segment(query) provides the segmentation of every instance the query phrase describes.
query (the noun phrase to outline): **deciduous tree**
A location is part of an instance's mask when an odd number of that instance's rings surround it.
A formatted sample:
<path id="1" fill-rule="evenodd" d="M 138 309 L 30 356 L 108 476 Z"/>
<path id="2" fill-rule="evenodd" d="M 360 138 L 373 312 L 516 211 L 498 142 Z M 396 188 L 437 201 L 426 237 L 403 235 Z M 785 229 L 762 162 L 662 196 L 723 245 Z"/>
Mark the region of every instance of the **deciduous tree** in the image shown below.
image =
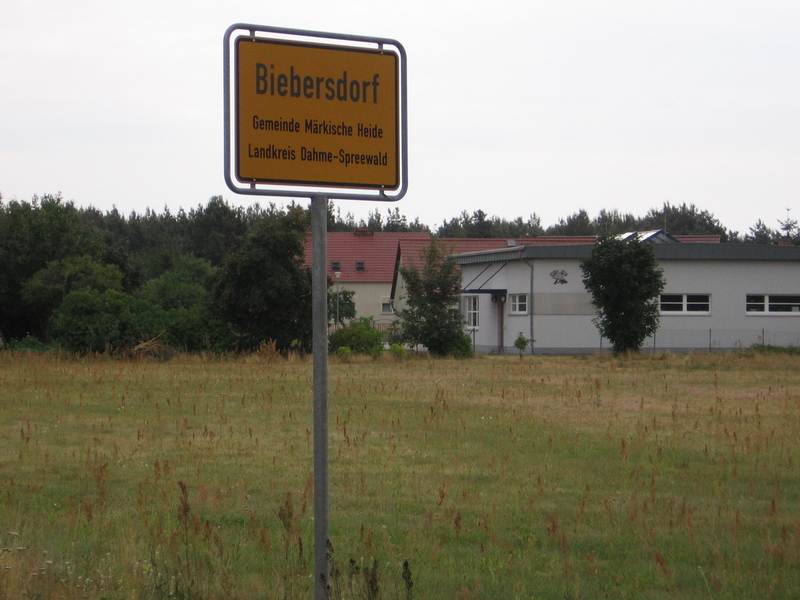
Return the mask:
<path id="1" fill-rule="evenodd" d="M 581 262 L 584 284 L 591 295 L 593 304 L 599 313 L 594 322 L 603 336 L 610 340 L 615 354 L 639 350 L 645 339 L 657 330 L 659 322 L 659 296 L 665 285 L 665 281 L 650 244 L 641 242 L 635 239 L 623 240 L 613 236 L 602 236 L 597 240 L 589 258 Z"/>
<path id="2" fill-rule="evenodd" d="M 464 356 L 471 354 L 471 340 L 462 330 L 463 321 L 457 310 L 457 301 L 461 283 L 460 273 L 454 260 L 446 254 L 444 243 L 434 240 L 423 252 L 423 265 L 419 268 L 413 265 L 401 266 L 400 271 L 405 283 L 407 294 L 405 301 L 406 307 L 398 311 L 399 321 L 399 338 L 407 343 L 424 345 L 431 354 Z"/>
<path id="3" fill-rule="evenodd" d="M 0 202 L 0 293 L 0 336 L 11 339 L 40 334 L 38 327 L 41 322 L 33 307 L 22 299 L 22 286 L 50 262 L 77 256 L 99 257 L 103 251 L 102 239 L 98 232 L 84 223 L 80 213 L 72 202 L 65 202 L 60 195 L 46 195 L 40 198 L 35 196 L 30 202 L 12 200 L 7 203 Z"/>
<path id="4" fill-rule="evenodd" d="M 329 322 L 333 322 L 335 327 L 340 327 L 356 318 L 355 297 L 355 291 L 351 290 L 341 289 L 337 290 L 329 286 L 327 300 Z"/>
<path id="5" fill-rule="evenodd" d="M 123 274 L 117 266 L 99 263 L 87 255 L 70 257 L 50 262 L 22 284 L 21 295 L 23 301 L 30 311 L 32 321 L 35 326 L 35 333 L 46 340 L 49 336 L 48 322 L 53 311 L 59 306 L 67 294 L 76 290 L 89 288 L 102 292 L 109 290 L 122 291 Z"/>
<path id="6" fill-rule="evenodd" d="M 242 249 L 231 254 L 219 270 L 213 290 L 213 304 L 218 315 L 232 324 L 240 337 L 239 348 L 244 349 L 256 348 L 261 342 L 274 341 L 279 349 L 284 350 L 294 347 L 309 349 L 311 344 L 311 273 L 303 264 L 305 230 L 307 221 L 302 209 L 292 208 L 285 215 L 262 221 L 245 240 Z"/>

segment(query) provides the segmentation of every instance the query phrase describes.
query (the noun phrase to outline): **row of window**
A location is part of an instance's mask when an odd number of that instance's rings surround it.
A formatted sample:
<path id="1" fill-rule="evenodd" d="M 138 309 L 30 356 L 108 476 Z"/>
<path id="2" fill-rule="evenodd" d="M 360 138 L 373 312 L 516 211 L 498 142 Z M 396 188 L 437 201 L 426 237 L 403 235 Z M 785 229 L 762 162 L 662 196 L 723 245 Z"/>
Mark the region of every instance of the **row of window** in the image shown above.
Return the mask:
<path id="1" fill-rule="evenodd" d="M 745 308 L 746 313 L 800 313 L 800 295 L 789 295 L 747 294 Z M 660 312 L 665 313 L 709 313 L 711 309 L 711 296 L 707 294 L 662 294 L 660 298 Z"/>
<path id="2" fill-rule="evenodd" d="M 334 273 L 342 271 L 342 266 L 340 261 L 331 261 L 331 269 Z M 363 261 L 356 261 L 354 264 L 354 269 L 357 271 L 366 271 L 366 263 Z"/>
<path id="3" fill-rule="evenodd" d="M 800 313 L 800 295 L 783 295 L 751 294 L 746 296 L 746 313 Z M 661 294 L 660 299 L 660 312 L 667 314 L 682 313 L 711 313 L 711 294 Z M 463 310 L 467 327 L 479 328 L 479 295 L 463 296 Z M 521 315 L 528 314 L 529 308 L 529 294 L 509 294 L 509 315 Z"/>
<path id="4" fill-rule="evenodd" d="M 765 295 L 747 295 L 746 300 L 746 312 L 785 312 L 800 313 L 800 295 Z"/>

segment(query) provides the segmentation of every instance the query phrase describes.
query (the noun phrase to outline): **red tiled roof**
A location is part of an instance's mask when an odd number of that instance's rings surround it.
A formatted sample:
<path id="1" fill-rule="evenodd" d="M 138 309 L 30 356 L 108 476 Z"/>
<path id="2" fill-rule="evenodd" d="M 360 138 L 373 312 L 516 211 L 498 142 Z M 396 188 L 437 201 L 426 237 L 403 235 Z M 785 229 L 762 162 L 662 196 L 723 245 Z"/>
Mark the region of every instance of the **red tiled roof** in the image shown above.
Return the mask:
<path id="1" fill-rule="evenodd" d="M 360 232 L 328 232 L 327 237 L 327 272 L 330 279 L 335 280 L 333 264 L 338 262 L 338 270 L 341 274 L 339 281 L 343 283 L 392 283 L 400 240 L 410 240 L 419 241 L 424 246 L 430 242 L 430 233 Z M 313 243 L 309 233 L 305 243 L 305 263 L 310 268 L 312 263 Z M 357 263 L 363 263 L 363 270 L 357 268 Z"/>
<path id="2" fill-rule="evenodd" d="M 673 235 L 673 237 L 682 243 L 721 243 L 721 236 L 717 235 Z"/>
<path id="3" fill-rule="evenodd" d="M 447 254 L 458 254 L 503 248 L 508 247 L 508 241 L 504 238 L 448 238 L 439 240 L 442 244 Z"/>
<path id="4" fill-rule="evenodd" d="M 439 240 L 443 245 L 444 251 L 447 255 L 496 249 L 506 247 L 507 243 L 505 239 L 493 238 L 440 238 Z M 403 266 L 421 268 L 423 263 L 423 251 L 430 245 L 430 240 L 402 239 L 399 246 L 398 260 L 402 261 Z"/>
<path id="5" fill-rule="evenodd" d="M 420 267 L 422 263 L 422 251 L 429 246 L 431 240 L 407 239 L 400 240 L 398 252 L 396 258 L 402 261 L 405 266 L 409 266 Z"/>
<path id="6" fill-rule="evenodd" d="M 522 238 L 516 240 L 518 245 L 589 245 L 594 244 L 596 240 L 596 236 L 541 236 L 534 238 Z"/>
<path id="7" fill-rule="evenodd" d="M 338 269 L 341 274 L 339 282 L 372 283 L 393 283 L 397 261 L 401 258 L 406 266 L 421 266 L 421 252 L 429 245 L 431 238 L 429 233 L 358 232 L 328 232 L 327 237 L 327 274 L 335 280 L 333 263 L 338 262 Z M 595 236 L 541 236 L 514 239 L 498 238 L 439 238 L 448 254 L 455 254 L 500 249 L 512 246 L 536 245 L 595 244 Z M 704 235 L 675 235 L 676 239 L 683 243 L 720 243 L 720 236 Z M 313 254 L 313 244 L 309 233 L 306 237 L 305 262 L 310 268 Z M 363 270 L 357 269 L 356 263 L 363 263 Z"/>
<path id="8" fill-rule="evenodd" d="M 595 236 L 541 236 L 535 238 L 531 237 L 510 239 L 504 238 L 439 238 L 448 254 L 462 254 L 466 253 L 500 249 L 512 246 L 537 245 L 595 244 Z M 427 246 L 429 242 L 422 243 L 416 240 L 401 240 L 400 251 L 405 265 L 421 266 L 421 252 Z"/>

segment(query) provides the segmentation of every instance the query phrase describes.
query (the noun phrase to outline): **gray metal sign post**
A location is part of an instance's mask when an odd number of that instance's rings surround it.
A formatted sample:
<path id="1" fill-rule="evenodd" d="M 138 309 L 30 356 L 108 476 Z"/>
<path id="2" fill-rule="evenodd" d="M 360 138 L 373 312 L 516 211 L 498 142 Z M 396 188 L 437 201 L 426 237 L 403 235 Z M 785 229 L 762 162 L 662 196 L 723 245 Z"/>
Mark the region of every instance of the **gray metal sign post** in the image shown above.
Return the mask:
<path id="1" fill-rule="evenodd" d="M 313 425 L 314 449 L 314 599 L 329 599 L 328 353 L 327 274 L 327 212 L 329 199 L 396 201 L 406 195 L 408 174 L 406 57 L 404 48 L 396 40 L 271 27 L 240 23 L 229 26 L 224 37 L 224 174 L 227 187 L 238 194 L 311 198 L 312 260 Z"/>
<path id="2" fill-rule="evenodd" d="M 314 486 L 315 600 L 324 600 L 328 599 L 329 565 L 328 551 L 329 529 L 328 420 L 328 338 L 327 291 L 327 197 L 323 195 L 314 195 L 311 206 L 313 248 L 312 267 L 313 389 Z"/>

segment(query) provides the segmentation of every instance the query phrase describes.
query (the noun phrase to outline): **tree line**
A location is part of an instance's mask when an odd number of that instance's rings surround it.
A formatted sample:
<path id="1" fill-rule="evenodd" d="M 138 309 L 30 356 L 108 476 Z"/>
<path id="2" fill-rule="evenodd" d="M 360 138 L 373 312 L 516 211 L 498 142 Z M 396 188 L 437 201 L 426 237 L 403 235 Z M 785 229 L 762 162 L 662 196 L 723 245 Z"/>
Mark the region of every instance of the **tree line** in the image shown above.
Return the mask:
<path id="1" fill-rule="evenodd" d="M 57 193 L 25 201 L 0 199 L 0 332 L 3 342 L 25 339 L 57 344 L 74 351 L 96 351 L 135 347 L 144 341 L 158 339 L 162 344 L 188 351 L 222 351 L 251 350 L 268 340 L 281 349 L 308 350 L 311 338 L 310 299 L 310 275 L 303 262 L 305 235 L 310 225 L 309 209 L 298 204 L 235 207 L 218 195 L 190 210 L 122 214 L 115 209 L 104 213 L 94 208 L 80 208 Z M 416 219 L 411 221 L 395 207 L 383 212 L 377 209 L 359 222 L 332 203 L 328 212 L 328 231 L 352 231 L 366 227 L 377 232 L 423 231 L 442 238 L 473 237 L 518 237 L 548 235 L 595 235 L 666 227 L 670 233 L 719 235 L 725 242 L 774 243 L 785 236 L 800 244 L 796 223 L 788 218 L 774 231 L 759 221 L 744 236 L 727 230 L 709 213 L 695 207 L 666 205 L 640 218 L 605 210 L 592 220 L 583 209 L 545 229 L 536 215 L 509 221 L 477 211 L 450 219 L 433 230 Z M 352 296 L 340 298 L 340 312 L 351 317 Z"/>
<path id="2" fill-rule="evenodd" d="M 57 343 L 70 350 L 103 352 L 110 349 L 133 348 L 147 340 L 188 351 L 252 349 L 268 339 L 281 348 L 310 346 L 310 323 L 305 310 L 310 304 L 310 277 L 303 264 L 304 237 L 309 225 L 308 211 L 295 203 L 279 209 L 275 205 L 234 208 L 220 197 L 212 197 L 206 205 L 177 213 L 148 211 L 123 216 L 116 210 L 105 212 L 77 207 L 58 195 L 47 195 L 27 201 L 0 201 L 0 334 L 5 342 L 23 339 Z"/>
<path id="3" fill-rule="evenodd" d="M 665 203 L 659 208 L 652 208 L 642 217 L 613 210 L 602 210 L 592 218 L 585 209 L 581 209 L 551 225 L 544 227 L 539 216 L 534 213 L 526 218 L 518 217 L 510 220 L 496 216 L 490 216 L 481 210 L 470 212 L 463 211 L 456 217 L 444 220 L 438 227 L 432 228 L 416 219 L 412 221 L 400 213 L 398 206 L 388 209 L 385 214 L 378 209 L 371 211 L 366 219 L 356 220 L 352 214 L 343 215 L 338 207 L 331 205 L 328 218 L 328 231 L 354 231 L 360 228 L 367 228 L 373 231 L 398 232 L 428 232 L 441 238 L 516 238 L 546 236 L 602 236 L 634 231 L 664 230 L 673 235 L 717 235 L 723 243 L 777 244 L 779 240 L 788 238 L 796 245 L 800 245 L 800 230 L 797 222 L 787 214 L 785 220 L 777 219 L 778 227 L 772 229 L 760 219 L 744 233 L 727 228 L 709 211 L 700 209 L 694 205 Z"/>
<path id="4" fill-rule="evenodd" d="M 525 220 L 521 217 L 511 220 L 488 215 L 479 209 L 471 214 L 464 211 L 457 217 L 444 221 L 436 230 L 437 236 L 451 238 L 512 238 L 545 236 L 608 236 L 633 231 L 663 230 L 674 235 L 718 235 L 723 243 L 737 243 L 773 244 L 788 236 L 794 244 L 800 244 L 800 233 L 796 221 L 787 216 L 785 220 L 778 220 L 779 228 L 772 229 L 759 219 L 745 234 L 727 228 L 708 211 L 687 204 L 675 205 L 665 203 L 662 207 L 651 209 L 642 217 L 613 210 L 602 210 L 593 219 L 585 210 L 581 209 L 545 228 L 537 215 L 533 214 Z"/>

